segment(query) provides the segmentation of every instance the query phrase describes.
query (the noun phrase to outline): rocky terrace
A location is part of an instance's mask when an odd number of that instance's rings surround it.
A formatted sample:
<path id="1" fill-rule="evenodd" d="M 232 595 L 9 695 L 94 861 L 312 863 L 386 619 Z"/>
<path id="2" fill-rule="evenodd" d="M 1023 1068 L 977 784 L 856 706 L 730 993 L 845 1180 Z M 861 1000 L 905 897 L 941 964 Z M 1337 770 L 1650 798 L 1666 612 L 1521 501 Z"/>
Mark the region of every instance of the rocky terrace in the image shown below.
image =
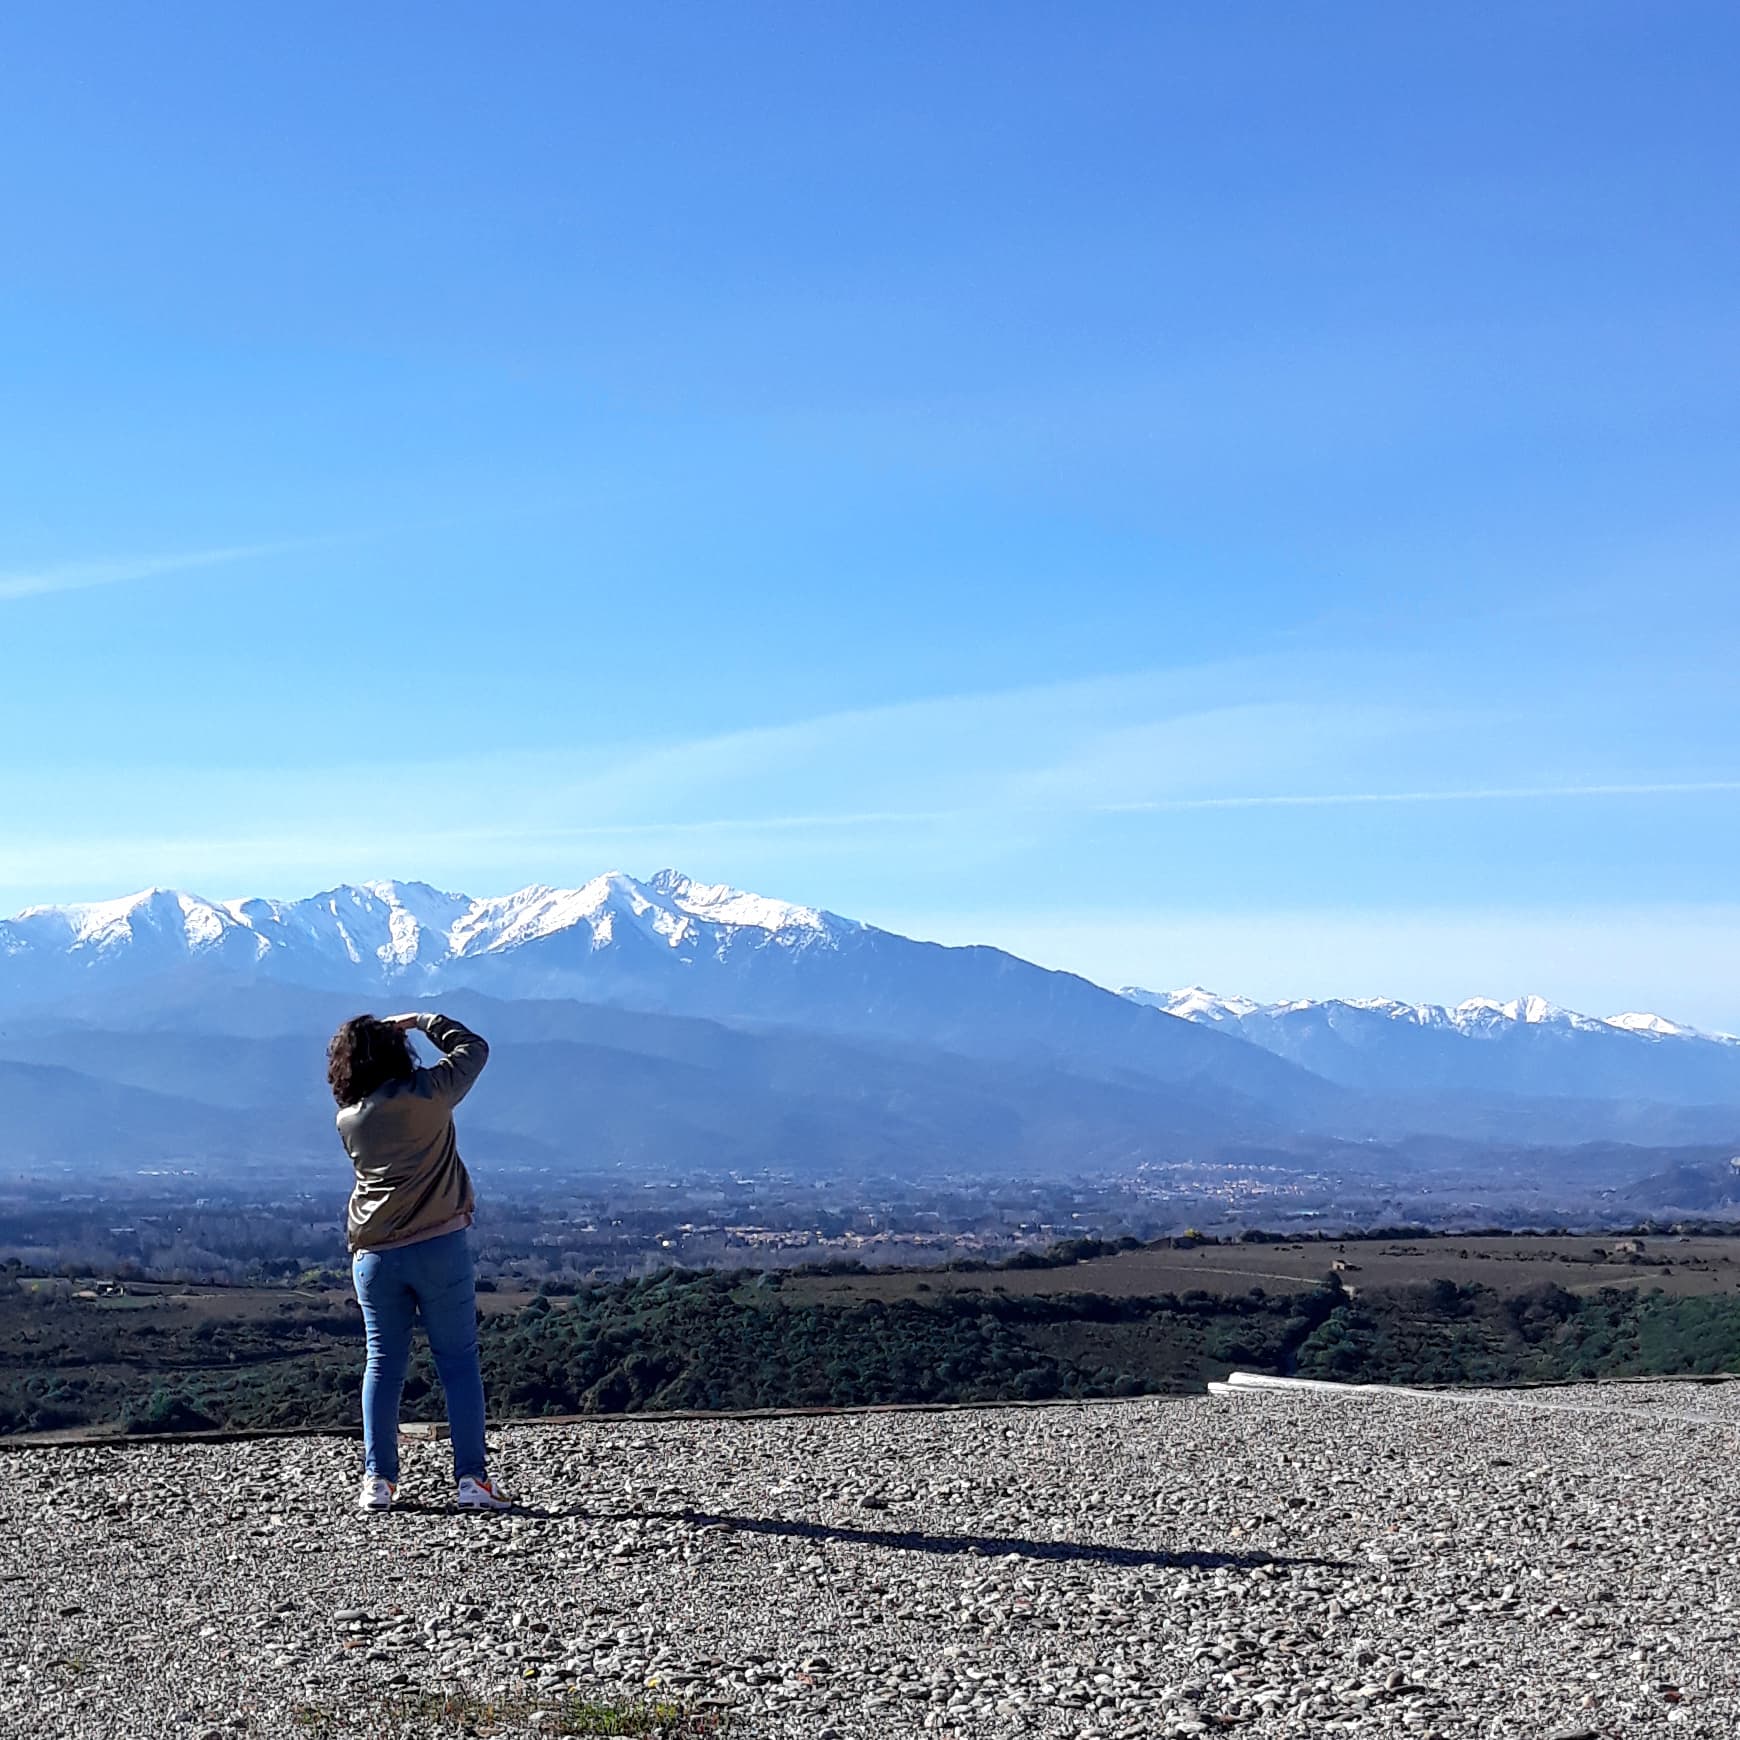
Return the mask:
<path id="1" fill-rule="evenodd" d="M 827 1740 L 913 1733 L 960 1736 L 1352 1735 L 1574 1737 L 1740 1735 L 1740 1387 L 1665 1383 L 1517 1394 L 1251 1391 L 1180 1401 L 780 1419 L 588 1423 L 500 1430 L 495 1465 L 525 1509 L 502 1519 L 453 1512 L 441 1442 L 410 1445 L 399 1511 L 381 1518 L 352 1513 L 358 1445 L 343 1438 L 15 1450 L 0 1465 L 0 1734 L 121 1739 L 638 1732 Z"/>

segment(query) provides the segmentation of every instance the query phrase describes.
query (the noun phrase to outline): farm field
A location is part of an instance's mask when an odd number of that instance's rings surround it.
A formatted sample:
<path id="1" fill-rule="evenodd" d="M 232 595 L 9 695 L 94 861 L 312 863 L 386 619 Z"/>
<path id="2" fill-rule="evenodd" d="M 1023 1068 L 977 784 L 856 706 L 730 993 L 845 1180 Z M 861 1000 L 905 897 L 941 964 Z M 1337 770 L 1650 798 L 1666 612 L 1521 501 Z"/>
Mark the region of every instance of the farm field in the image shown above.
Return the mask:
<path id="1" fill-rule="evenodd" d="M 1716 1236 L 1678 1238 L 1670 1235 L 1631 1240 L 1620 1237 L 1494 1237 L 1227 1244 L 1129 1250 L 1056 1268 L 900 1271 L 842 1275 L 804 1275 L 787 1278 L 780 1296 L 792 1303 L 888 1302 L 948 1293 L 994 1291 L 1021 1298 L 1094 1293 L 1115 1299 L 1199 1291 L 1221 1296 L 1310 1291 L 1335 1269 L 1349 1291 L 1415 1286 L 1441 1279 L 1515 1295 L 1550 1282 L 1578 1295 L 1609 1288 L 1658 1289 L 1673 1296 L 1705 1296 L 1740 1291 L 1740 1238 Z"/>

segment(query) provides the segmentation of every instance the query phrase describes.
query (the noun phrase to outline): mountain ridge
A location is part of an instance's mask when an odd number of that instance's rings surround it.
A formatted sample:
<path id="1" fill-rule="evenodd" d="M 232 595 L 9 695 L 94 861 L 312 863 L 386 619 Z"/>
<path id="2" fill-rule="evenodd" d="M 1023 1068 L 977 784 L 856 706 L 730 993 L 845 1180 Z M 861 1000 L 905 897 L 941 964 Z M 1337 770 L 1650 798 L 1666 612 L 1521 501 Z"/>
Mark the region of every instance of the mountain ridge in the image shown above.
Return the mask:
<path id="1" fill-rule="evenodd" d="M 116 901 L 36 908 L 0 924 L 0 1015 L 65 1018 L 98 1030 L 119 1006 L 135 1007 L 146 1024 L 197 1028 L 215 998 L 256 996 L 272 985 L 342 993 L 359 1002 L 417 1003 L 469 991 L 505 1002 L 562 1001 L 879 1044 L 896 1043 L 1006 1065 L 1052 1068 L 1114 1087 L 1122 1081 L 1161 1088 L 1182 1129 L 1212 1124 L 1266 1138 L 1342 1113 L 1342 1090 L 1281 1058 L 1130 1003 L 1104 988 L 988 947 L 953 948 L 907 938 L 831 913 L 664 871 L 644 882 L 614 871 L 569 890 L 536 885 L 486 900 L 412 883 L 347 884 L 301 901 L 217 900 L 154 889 Z"/>
<path id="2" fill-rule="evenodd" d="M 253 1032 L 274 988 L 381 1008 L 474 994 L 505 1004 L 560 1004 L 702 1021 L 788 1037 L 787 1052 L 829 1070 L 805 1039 L 907 1049 L 928 1088 L 927 1127 L 958 1130 L 948 1092 L 989 1108 L 988 1083 L 937 1069 L 933 1052 L 996 1066 L 1006 1095 L 1029 1106 L 1031 1128 L 1045 1123 L 1018 1073 L 1044 1074 L 1066 1101 L 1098 1082 L 1106 1141 L 1154 1157 L 1121 1092 L 1138 1090 L 1152 1132 L 1173 1132 L 1194 1151 L 1244 1140 L 1395 1141 L 1436 1134 L 1492 1139 L 1715 1139 L 1740 1126 L 1740 1042 L 1704 1035 L 1654 1014 L 1585 1017 L 1535 997 L 1445 1006 L 1366 998 L 1266 1005 L 1191 988 L 1175 993 L 1118 992 L 985 945 L 954 947 L 914 939 L 830 912 L 664 871 L 643 881 L 613 870 L 570 889 L 535 883 L 506 895 L 478 897 L 405 880 L 344 884 L 298 901 L 251 897 L 222 901 L 160 888 L 109 901 L 35 907 L 0 923 L 0 1028 L 58 1023 L 96 1036 L 118 1024 L 166 1033 L 210 1031 L 218 1017 Z M 856 1091 L 890 1092 L 883 1065 L 856 1054 L 839 1066 Z M 649 1088 L 647 1116 L 680 1123 L 683 1073 L 670 1064 L 666 1114 Z M 852 1146 L 848 1093 L 830 1110 L 836 1142 Z M 71 1050 L 16 1048 L 35 1062 L 79 1061 Z M 1083 1111 L 1076 1153 L 1102 1150 Z M 733 1095 L 711 1089 L 721 1129 Z M 787 1079 L 786 1064 L 768 1059 L 769 1078 Z"/>
<path id="3" fill-rule="evenodd" d="M 1506 1001 L 1474 997 L 1456 1005 L 1412 1004 L 1392 999 L 1303 999 L 1270 1004 L 1215 994 L 1194 986 L 1160 994 L 1127 986 L 1121 994 L 1133 1002 L 1249 1042 L 1356 1092 L 1418 1098 L 1450 1094 L 1534 1099 L 1636 1100 L 1681 1107 L 1740 1106 L 1740 1040 L 1633 1010 L 1613 1017 L 1589 1017 L 1532 995 Z"/>
<path id="4" fill-rule="evenodd" d="M 480 897 L 437 889 L 427 883 L 386 880 L 341 884 L 296 901 L 254 896 L 219 901 L 177 889 L 155 887 L 113 900 L 34 906 L 0 922 L 0 958 L 20 958 L 43 948 L 98 958 L 132 947 L 179 943 L 186 957 L 214 954 L 263 964 L 277 951 L 309 950 L 360 966 L 372 958 L 384 974 L 502 951 L 586 924 L 597 940 L 612 940 L 618 924 L 638 923 L 676 947 L 711 926 L 717 931 L 754 930 L 782 940 L 827 939 L 870 928 L 834 914 L 692 879 L 667 868 L 643 883 L 619 871 L 608 871 L 572 889 L 533 883 L 506 895 Z"/>
<path id="5" fill-rule="evenodd" d="M 1275 1016 L 1336 1007 L 1374 1012 L 1421 1027 L 1449 1027 L 1465 1031 L 1493 1029 L 1504 1022 L 1546 1027 L 1560 1025 L 1584 1031 L 1606 1028 L 1635 1034 L 1704 1040 L 1740 1047 L 1740 1036 L 1694 1027 L 1651 1012 L 1627 1011 L 1610 1016 L 1595 1016 L 1573 1011 L 1532 993 L 1505 1001 L 1477 996 L 1455 1004 L 1411 1003 L 1401 999 L 1340 997 L 1290 999 L 1266 1004 L 1243 996 L 1225 996 L 1195 985 L 1160 993 L 1129 984 L 1119 988 L 1119 994 L 1137 1003 L 1205 1024 L 1218 1024 L 1254 1015 Z"/>
<path id="6" fill-rule="evenodd" d="M 351 968 L 373 959 L 386 979 L 415 967 L 431 968 L 500 953 L 586 925 L 599 947 L 616 940 L 618 927 L 630 921 L 673 948 L 713 931 L 754 931 L 788 946 L 835 942 L 852 933 L 898 934 L 826 910 L 763 896 L 722 884 L 705 884 L 667 867 L 643 881 L 613 869 L 571 888 L 534 883 L 501 895 L 477 896 L 413 880 L 378 879 L 338 885 L 298 899 L 252 896 L 215 900 L 180 889 L 154 887 L 110 900 L 34 905 L 0 921 L 0 961 L 14 961 L 46 946 L 99 957 L 179 931 L 187 958 L 250 952 L 256 964 L 297 947 L 338 953 Z M 1533 993 L 1506 1000 L 1477 996 L 1452 1004 L 1353 995 L 1263 1002 L 1196 986 L 1161 992 L 1125 984 L 1116 995 L 1200 1025 L 1335 1009 L 1371 1012 L 1420 1027 L 1489 1031 L 1507 1024 L 1613 1030 L 1649 1037 L 1694 1039 L 1740 1047 L 1740 1036 L 1701 1028 L 1648 1011 L 1629 1010 L 1606 1016 L 1584 1015 Z"/>

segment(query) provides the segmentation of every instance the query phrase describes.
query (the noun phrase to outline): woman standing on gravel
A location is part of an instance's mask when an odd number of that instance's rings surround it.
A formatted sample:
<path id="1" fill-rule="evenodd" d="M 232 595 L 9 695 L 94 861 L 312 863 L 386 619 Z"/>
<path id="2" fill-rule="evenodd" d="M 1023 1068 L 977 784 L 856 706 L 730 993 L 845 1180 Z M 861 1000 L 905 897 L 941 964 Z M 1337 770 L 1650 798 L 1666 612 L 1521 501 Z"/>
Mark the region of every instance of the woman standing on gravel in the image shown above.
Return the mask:
<path id="1" fill-rule="evenodd" d="M 452 1115 L 488 1061 L 487 1042 L 457 1021 L 436 1013 L 416 1013 L 381 1019 L 366 1014 L 344 1022 L 328 1046 L 328 1080 L 338 1106 L 337 1127 L 356 1174 L 346 1219 L 355 1290 L 364 1318 L 367 1354 L 362 1396 L 366 1459 L 357 1508 L 367 1511 L 389 1511 L 397 1489 L 399 1412 L 415 1317 L 422 1314 L 447 1406 L 460 1508 L 502 1511 L 511 1502 L 486 1475 L 483 1390 L 478 1351 L 473 1267 L 468 1234 L 475 1203 L 473 1186 L 458 1150 Z M 444 1055 L 433 1069 L 419 1067 L 407 1036 L 413 1028 L 422 1031 Z"/>

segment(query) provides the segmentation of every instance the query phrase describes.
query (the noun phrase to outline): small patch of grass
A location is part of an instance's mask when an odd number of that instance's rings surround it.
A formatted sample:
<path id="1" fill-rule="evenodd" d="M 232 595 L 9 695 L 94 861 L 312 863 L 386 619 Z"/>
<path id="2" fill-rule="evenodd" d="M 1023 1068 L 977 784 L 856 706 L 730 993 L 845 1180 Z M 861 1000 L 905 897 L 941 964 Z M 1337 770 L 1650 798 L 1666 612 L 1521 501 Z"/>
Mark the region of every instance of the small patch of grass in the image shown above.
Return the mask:
<path id="1" fill-rule="evenodd" d="M 725 1733 L 725 1714 L 660 1699 L 643 1700 L 570 1691 L 545 1694 L 532 1691 L 489 1697 L 459 1690 L 395 1693 L 374 1700 L 360 1699 L 354 1707 L 337 1709 L 299 1706 L 290 1712 L 293 1723 L 320 1740 L 337 1740 L 337 1736 L 363 1734 L 374 1740 L 418 1740 L 424 1736 L 461 1736 L 492 1740 L 532 1734 L 614 1740 L 700 1740 Z"/>
<path id="2" fill-rule="evenodd" d="M 690 1711 L 665 1701 L 640 1703 L 624 1699 L 588 1697 L 575 1692 L 552 1696 L 518 1694 L 488 1699 L 464 1693 L 428 1693 L 401 1700 L 398 1708 L 405 1716 L 428 1723 L 436 1728 L 485 1736 L 531 1727 L 542 1733 L 569 1736 L 677 1736 L 705 1732 L 689 1721 Z"/>
<path id="3" fill-rule="evenodd" d="M 554 1733 L 571 1736 L 631 1736 L 684 1737 L 716 1734 L 723 1731 L 724 1715 L 715 1711 L 702 1712 L 663 1699 L 637 1703 L 625 1700 L 600 1700 L 569 1693 L 555 1710 Z"/>

